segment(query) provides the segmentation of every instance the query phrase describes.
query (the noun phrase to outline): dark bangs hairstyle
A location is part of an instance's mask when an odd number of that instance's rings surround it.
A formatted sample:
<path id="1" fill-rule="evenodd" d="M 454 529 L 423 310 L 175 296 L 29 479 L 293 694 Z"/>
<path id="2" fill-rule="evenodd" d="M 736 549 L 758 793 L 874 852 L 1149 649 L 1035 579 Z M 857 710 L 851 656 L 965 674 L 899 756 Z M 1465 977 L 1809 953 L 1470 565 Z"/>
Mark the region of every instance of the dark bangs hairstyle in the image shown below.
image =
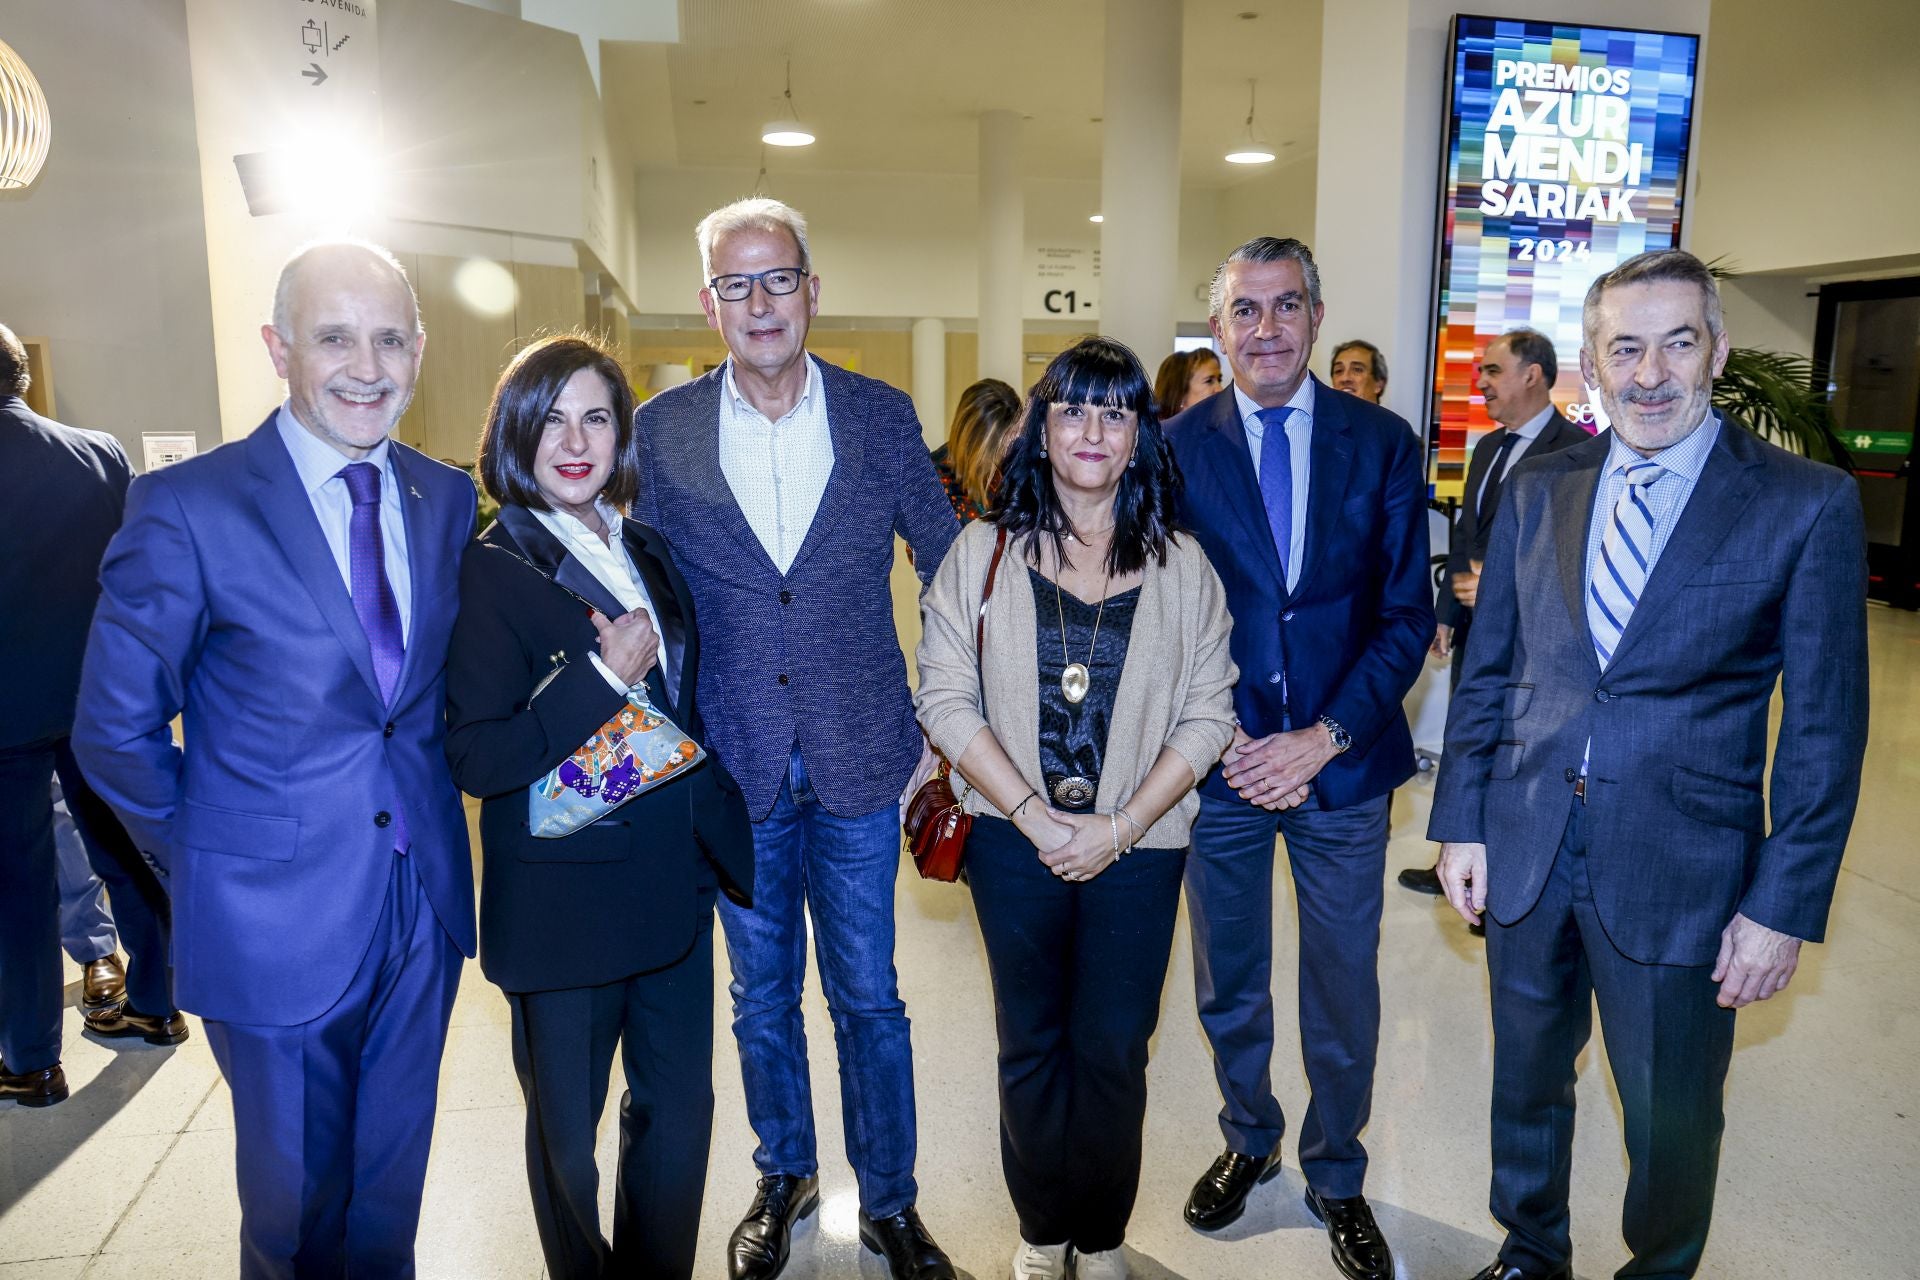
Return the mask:
<path id="1" fill-rule="evenodd" d="M 612 473 L 600 495 L 624 512 L 637 495 L 639 470 L 634 434 L 635 397 L 626 375 L 610 351 L 594 338 L 578 333 L 538 339 L 521 350 L 508 365 L 495 389 L 479 445 L 476 469 L 483 487 L 496 503 L 538 511 L 551 509 L 536 480 L 535 461 L 549 412 L 571 378 L 583 369 L 598 373 L 608 386 L 614 419 L 615 439 Z"/>
<path id="2" fill-rule="evenodd" d="M 1134 462 L 1123 470 L 1113 502 L 1115 530 L 1105 565 L 1110 573 L 1124 575 L 1143 570 L 1149 558 L 1165 565 L 1168 539 L 1180 529 L 1175 519 L 1184 481 L 1162 430 L 1151 385 L 1140 361 L 1128 347 L 1109 338 L 1092 335 L 1055 357 L 1031 391 L 1018 433 L 1009 443 L 1001 489 L 988 518 L 1013 535 L 1033 535 L 1027 558 L 1038 564 L 1038 538 L 1050 538 L 1058 559 L 1070 563 L 1065 541 L 1070 526 L 1055 489 L 1051 462 L 1043 455 L 1049 407 L 1055 403 L 1079 403 L 1135 410 L 1138 420 Z"/>

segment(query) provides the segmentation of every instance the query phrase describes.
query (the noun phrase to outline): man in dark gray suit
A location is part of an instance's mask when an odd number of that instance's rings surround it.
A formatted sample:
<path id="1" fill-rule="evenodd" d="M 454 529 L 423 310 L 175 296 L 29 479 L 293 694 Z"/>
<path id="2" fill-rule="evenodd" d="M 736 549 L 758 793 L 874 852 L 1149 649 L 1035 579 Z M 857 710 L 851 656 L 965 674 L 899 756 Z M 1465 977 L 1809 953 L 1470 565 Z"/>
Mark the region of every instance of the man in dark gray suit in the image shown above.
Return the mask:
<path id="1" fill-rule="evenodd" d="M 1460 507 L 1450 539 L 1446 579 L 1435 606 L 1439 624 L 1431 650 L 1436 657 L 1451 658 L 1450 687 L 1457 690 L 1465 665 L 1464 650 L 1470 630 L 1479 579 L 1506 479 L 1521 460 L 1554 452 L 1591 438 L 1561 415 L 1550 398 L 1558 373 L 1557 355 L 1550 339 L 1533 328 L 1518 327 L 1490 341 L 1479 363 L 1476 381 L 1488 413 L 1500 426 L 1477 441 L 1470 458 Z M 1436 868 L 1405 868 L 1397 878 L 1402 887 L 1434 895 L 1442 893 Z"/>
<path id="2" fill-rule="evenodd" d="M 859 1185 L 861 1241 L 901 1280 L 951 1280 L 954 1270 L 915 1212 L 916 1122 L 909 1029 L 893 966 L 893 891 L 900 860 L 899 799 L 923 752 L 894 623 L 890 584 L 896 532 L 910 544 L 921 579 L 930 579 L 959 529 L 905 393 L 809 357 L 804 342 L 820 296 L 801 214 L 774 200 L 750 198 L 714 211 L 697 228 L 704 282 L 699 301 L 730 352 L 720 369 L 645 402 L 635 416 L 642 479 L 633 517 L 663 534 L 695 600 L 703 658 L 697 687 L 713 749 L 739 784 L 755 828 L 754 906 L 719 905 L 733 971 L 734 1025 L 760 1174 L 758 1194 L 727 1248 L 731 1280 L 772 1280 L 787 1264 L 793 1223 L 813 1210 L 820 1196 L 802 1003 L 809 916 L 839 1055 L 847 1151 Z"/>
<path id="3" fill-rule="evenodd" d="M 1494 1033 L 1492 1213 L 1508 1232 L 1497 1259 L 1475 1280 L 1564 1280 L 1572 1275 L 1568 1208 L 1576 1059 L 1589 1037 L 1595 997 L 1622 1106 L 1630 1169 L 1622 1225 L 1633 1260 L 1619 1276 L 1692 1277 L 1709 1233 L 1736 1008 L 1778 994 L 1793 976 L 1802 941 L 1820 941 L 1857 799 L 1867 722 L 1864 531 L 1858 489 L 1850 476 L 1773 447 L 1710 408 L 1711 386 L 1729 351 L 1714 280 L 1693 255 L 1672 249 L 1636 256 L 1596 280 L 1585 300 L 1582 372 L 1597 387 L 1613 428 L 1594 440 L 1524 464 L 1509 481 L 1484 567 L 1464 679 L 1453 701 L 1428 835 L 1443 843 L 1440 872 L 1449 901 L 1470 921 L 1486 915 Z M 1784 706 L 1769 788 L 1763 790 L 1769 703 L 1778 680 Z"/>

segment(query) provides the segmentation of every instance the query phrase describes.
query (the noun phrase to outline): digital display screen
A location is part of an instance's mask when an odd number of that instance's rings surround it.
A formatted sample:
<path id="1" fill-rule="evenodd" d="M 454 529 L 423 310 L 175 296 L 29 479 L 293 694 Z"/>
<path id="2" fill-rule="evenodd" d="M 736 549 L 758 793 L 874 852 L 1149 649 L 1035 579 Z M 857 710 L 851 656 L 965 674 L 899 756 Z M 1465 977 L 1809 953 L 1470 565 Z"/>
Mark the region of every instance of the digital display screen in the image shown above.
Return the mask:
<path id="1" fill-rule="evenodd" d="M 1478 363 L 1489 342 L 1512 328 L 1530 326 L 1553 340 L 1560 367 L 1552 398 L 1571 421 L 1592 430 L 1597 417 L 1578 367 L 1583 297 L 1593 278 L 1638 253 L 1678 245 L 1697 69 L 1698 35 L 1461 15 L 1454 19 L 1440 195 L 1429 437 L 1436 497 L 1458 496 L 1472 444 L 1493 426 L 1475 386 Z"/>

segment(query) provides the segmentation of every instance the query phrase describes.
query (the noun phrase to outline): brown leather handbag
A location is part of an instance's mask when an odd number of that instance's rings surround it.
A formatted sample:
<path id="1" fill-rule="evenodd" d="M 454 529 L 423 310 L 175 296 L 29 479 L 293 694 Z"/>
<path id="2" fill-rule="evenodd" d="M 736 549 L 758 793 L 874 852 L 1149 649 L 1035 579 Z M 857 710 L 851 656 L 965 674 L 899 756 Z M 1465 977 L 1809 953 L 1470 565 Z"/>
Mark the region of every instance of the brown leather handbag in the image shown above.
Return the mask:
<path id="1" fill-rule="evenodd" d="M 909 804 L 903 822 L 907 842 L 920 876 L 931 881 L 953 882 L 958 880 L 973 816 L 965 812 L 952 787 L 950 763 L 942 758 L 936 771 L 915 794 Z M 976 625 L 976 668 L 982 682 L 982 703 L 984 708 L 983 660 L 986 612 L 1008 536 L 1004 527 L 999 530 L 984 587 Z"/>

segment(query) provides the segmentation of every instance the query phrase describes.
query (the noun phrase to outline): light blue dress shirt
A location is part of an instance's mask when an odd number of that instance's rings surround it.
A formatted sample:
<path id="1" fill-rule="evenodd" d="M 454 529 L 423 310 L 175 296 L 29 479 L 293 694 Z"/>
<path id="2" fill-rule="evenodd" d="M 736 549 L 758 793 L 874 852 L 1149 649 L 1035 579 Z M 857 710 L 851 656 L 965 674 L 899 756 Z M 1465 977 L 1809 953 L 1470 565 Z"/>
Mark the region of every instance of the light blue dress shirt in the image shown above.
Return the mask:
<path id="1" fill-rule="evenodd" d="M 1289 544 L 1285 561 L 1287 590 L 1297 588 L 1304 556 L 1311 473 L 1311 439 L 1315 401 L 1315 382 L 1309 375 L 1286 405 L 1297 411 L 1288 419 L 1287 432 L 1291 455 L 1293 491 Z M 1265 428 L 1258 415 L 1262 409 L 1235 382 L 1233 393 L 1240 412 L 1257 483 Z"/>
<path id="2" fill-rule="evenodd" d="M 351 497 L 340 471 L 353 460 L 302 426 L 288 404 L 284 402 L 275 421 L 348 591 L 351 596 Z M 399 612 L 404 643 L 411 637 L 411 583 L 403 509 L 404 484 L 392 466 L 390 442 L 384 438 L 364 460 L 381 470 L 381 526 L 387 578 Z"/>
<path id="3" fill-rule="evenodd" d="M 1704 421 L 1684 438 L 1649 458 L 1664 470 L 1659 479 L 1645 490 L 1644 496 L 1652 514 L 1653 532 L 1647 554 L 1647 571 L 1649 579 L 1686 506 L 1722 429 L 1719 418 L 1710 409 Z M 1625 467 L 1644 458 L 1624 442 L 1614 430 L 1592 509 L 1586 548 L 1583 590 L 1590 581 L 1615 506 L 1626 488 Z"/>

